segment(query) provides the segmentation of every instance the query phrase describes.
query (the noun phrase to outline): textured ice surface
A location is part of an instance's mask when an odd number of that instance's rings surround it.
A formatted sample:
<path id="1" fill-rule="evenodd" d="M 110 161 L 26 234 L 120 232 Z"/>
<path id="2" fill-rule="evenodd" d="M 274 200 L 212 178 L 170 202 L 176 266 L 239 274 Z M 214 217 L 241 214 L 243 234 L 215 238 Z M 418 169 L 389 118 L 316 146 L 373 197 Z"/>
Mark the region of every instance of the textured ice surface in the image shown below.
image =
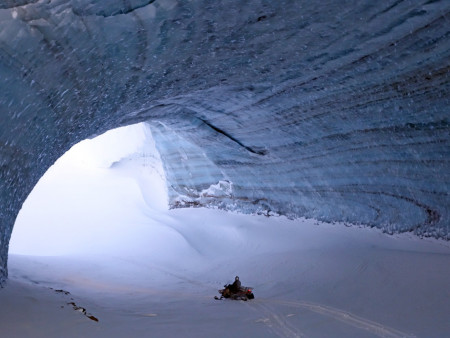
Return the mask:
<path id="1" fill-rule="evenodd" d="M 57 0 L 7 0 L 0 3 L 0 274 L 5 276 L 8 243 L 14 220 L 24 200 L 48 167 L 76 142 L 116 127 L 149 120 L 166 172 L 170 200 L 174 207 L 179 196 L 189 191 L 199 192 L 221 181 L 233 182 L 232 196 L 206 202 L 247 212 L 275 212 L 293 217 L 303 216 L 373 225 L 388 231 L 413 231 L 420 235 L 449 238 L 449 64 L 450 60 L 449 21 L 450 2 L 446 1 L 302 1 L 231 0 L 227 1 L 135 0 L 131 1 Z"/>

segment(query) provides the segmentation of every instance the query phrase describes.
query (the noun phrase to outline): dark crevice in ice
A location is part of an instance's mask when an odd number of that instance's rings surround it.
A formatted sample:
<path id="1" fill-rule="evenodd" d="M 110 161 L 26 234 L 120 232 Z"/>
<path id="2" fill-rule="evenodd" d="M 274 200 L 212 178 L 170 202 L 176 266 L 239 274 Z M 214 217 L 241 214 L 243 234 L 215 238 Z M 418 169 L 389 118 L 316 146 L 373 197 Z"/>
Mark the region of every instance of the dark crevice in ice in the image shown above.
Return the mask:
<path id="1" fill-rule="evenodd" d="M 225 136 L 231 140 L 247 150 L 252 153 L 263 156 L 267 154 L 267 150 L 257 150 L 248 146 L 245 145 L 241 142 L 229 134 L 219 128 L 215 126 L 203 119 L 200 119 L 202 122 L 215 131 Z"/>
<path id="2" fill-rule="evenodd" d="M 134 11 L 145 7 L 155 2 L 157 0 L 150 0 L 145 3 L 140 5 L 135 6 L 131 6 L 128 1 L 124 1 L 124 8 L 116 9 L 117 10 L 108 11 L 105 9 L 99 10 L 93 13 L 88 10 L 73 9 L 74 14 L 78 16 L 84 16 L 93 15 L 105 17 L 111 17 L 119 15 L 128 14 L 134 12 Z"/>

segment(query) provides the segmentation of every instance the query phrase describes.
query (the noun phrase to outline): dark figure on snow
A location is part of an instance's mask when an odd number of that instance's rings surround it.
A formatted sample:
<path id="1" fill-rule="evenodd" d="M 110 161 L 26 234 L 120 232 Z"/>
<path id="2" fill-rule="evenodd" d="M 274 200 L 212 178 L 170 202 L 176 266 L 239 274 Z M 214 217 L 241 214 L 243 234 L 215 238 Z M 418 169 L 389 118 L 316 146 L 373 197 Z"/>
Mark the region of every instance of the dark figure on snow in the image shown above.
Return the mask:
<path id="1" fill-rule="evenodd" d="M 232 284 L 228 284 L 224 285 L 224 289 L 220 290 L 218 290 L 221 295 L 220 299 L 218 296 L 213 297 L 218 300 L 221 299 L 226 298 L 230 298 L 236 300 L 241 300 L 246 301 L 250 299 L 254 299 L 254 296 L 252 292 L 253 288 L 249 287 L 242 287 L 238 275 L 237 277 L 236 275 L 235 280 Z"/>
<path id="2" fill-rule="evenodd" d="M 235 279 L 234 283 L 231 285 L 230 286 L 230 290 L 232 293 L 236 293 L 240 291 L 241 285 L 241 283 L 238 276 L 236 276 Z"/>

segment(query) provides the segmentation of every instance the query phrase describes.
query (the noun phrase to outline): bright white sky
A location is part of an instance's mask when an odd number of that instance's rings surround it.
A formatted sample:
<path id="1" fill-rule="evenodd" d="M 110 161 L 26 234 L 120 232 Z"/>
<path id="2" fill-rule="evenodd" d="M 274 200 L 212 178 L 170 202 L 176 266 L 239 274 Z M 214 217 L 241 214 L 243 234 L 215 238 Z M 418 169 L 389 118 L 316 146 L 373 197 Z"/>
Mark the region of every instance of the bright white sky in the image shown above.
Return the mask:
<path id="1" fill-rule="evenodd" d="M 146 222 L 148 215 L 167 208 L 167 195 L 163 168 L 149 128 L 145 123 L 142 123 L 109 131 L 91 140 L 85 140 L 74 146 L 55 163 L 40 180 L 25 202 L 17 218 L 10 244 L 10 252 L 17 254 L 46 255 L 57 255 L 88 251 L 95 248 L 108 247 L 124 243 L 125 237 L 121 231 L 122 226 L 135 222 L 141 224 Z"/>

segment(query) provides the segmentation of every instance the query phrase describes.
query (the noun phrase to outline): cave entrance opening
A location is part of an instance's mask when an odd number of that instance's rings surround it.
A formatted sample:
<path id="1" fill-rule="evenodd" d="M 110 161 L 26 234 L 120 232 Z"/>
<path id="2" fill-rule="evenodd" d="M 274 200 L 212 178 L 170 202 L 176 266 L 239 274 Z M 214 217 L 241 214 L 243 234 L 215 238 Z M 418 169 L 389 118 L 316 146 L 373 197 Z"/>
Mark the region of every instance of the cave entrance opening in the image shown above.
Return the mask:
<path id="1" fill-rule="evenodd" d="M 47 256 L 95 252 L 106 252 L 110 249 L 117 251 L 128 246 L 139 237 L 139 227 L 145 226 L 149 216 L 158 214 L 168 209 L 167 194 L 164 170 L 148 124 L 146 122 L 111 130 L 97 137 L 83 141 L 75 145 L 60 158 L 44 175 L 27 198 L 16 220 L 10 243 L 9 253 L 42 256 Z"/>

